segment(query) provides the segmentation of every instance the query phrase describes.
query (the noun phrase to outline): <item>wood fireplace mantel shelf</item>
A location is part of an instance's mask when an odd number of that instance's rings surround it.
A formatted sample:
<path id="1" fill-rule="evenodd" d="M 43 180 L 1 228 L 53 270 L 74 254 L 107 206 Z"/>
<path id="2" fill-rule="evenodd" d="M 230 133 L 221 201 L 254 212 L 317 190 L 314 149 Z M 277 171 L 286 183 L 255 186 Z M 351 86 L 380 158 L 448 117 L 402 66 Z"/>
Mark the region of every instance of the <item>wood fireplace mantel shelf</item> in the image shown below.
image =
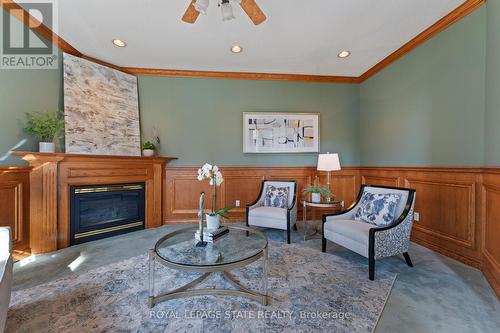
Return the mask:
<path id="1" fill-rule="evenodd" d="M 69 246 L 70 240 L 70 214 L 69 186 L 74 185 L 95 185 L 144 182 L 146 186 L 145 195 L 145 224 L 146 228 L 162 226 L 162 199 L 164 191 L 164 174 L 165 164 L 177 158 L 171 157 L 148 157 L 51 153 L 12 151 L 11 154 L 18 156 L 29 163 L 32 168 L 30 172 L 30 246 L 33 253 L 45 253 Z"/>
<path id="2" fill-rule="evenodd" d="M 122 161 L 126 160 L 153 163 L 167 163 L 178 158 L 174 157 L 166 157 L 156 156 L 152 157 L 134 156 L 110 155 L 97 155 L 83 154 L 61 153 L 42 153 L 38 152 L 16 151 L 11 151 L 11 155 L 20 156 L 24 160 L 31 164 L 37 164 L 40 162 L 58 162 L 63 160 L 82 161 L 106 161 L 110 160 L 117 161 Z"/>

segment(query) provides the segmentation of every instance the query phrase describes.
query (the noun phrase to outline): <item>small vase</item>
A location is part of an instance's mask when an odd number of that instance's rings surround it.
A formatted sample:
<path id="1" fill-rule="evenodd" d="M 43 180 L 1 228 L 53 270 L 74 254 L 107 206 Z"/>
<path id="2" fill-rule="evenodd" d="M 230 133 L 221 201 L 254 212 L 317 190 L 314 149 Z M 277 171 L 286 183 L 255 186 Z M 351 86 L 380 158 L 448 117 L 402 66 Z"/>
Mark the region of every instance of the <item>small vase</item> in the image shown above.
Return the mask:
<path id="1" fill-rule="evenodd" d="M 54 153 L 55 151 L 55 144 L 52 142 L 39 142 L 39 152 L 46 153 Z"/>
<path id="2" fill-rule="evenodd" d="M 311 193 L 311 201 L 314 203 L 320 203 L 321 201 L 321 194 L 319 193 Z"/>
<path id="3" fill-rule="evenodd" d="M 153 149 L 144 149 L 142 150 L 143 156 L 147 157 L 151 157 L 154 156 L 155 152 Z"/>
<path id="4" fill-rule="evenodd" d="M 207 231 L 208 230 L 212 231 L 218 229 L 220 225 L 220 215 L 212 215 L 206 214 Z"/>

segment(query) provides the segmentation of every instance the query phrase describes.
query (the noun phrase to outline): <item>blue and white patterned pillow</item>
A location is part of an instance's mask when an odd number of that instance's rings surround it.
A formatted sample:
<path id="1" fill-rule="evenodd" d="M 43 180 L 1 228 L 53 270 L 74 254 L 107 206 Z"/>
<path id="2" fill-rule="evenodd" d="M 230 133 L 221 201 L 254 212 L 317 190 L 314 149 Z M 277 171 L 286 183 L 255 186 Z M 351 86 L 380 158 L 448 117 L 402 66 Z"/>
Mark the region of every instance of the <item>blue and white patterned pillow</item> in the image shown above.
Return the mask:
<path id="1" fill-rule="evenodd" d="M 264 201 L 264 206 L 273 207 L 284 208 L 288 208 L 289 187 L 276 187 L 272 185 L 267 185 L 266 190 Z"/>
<path id="2" fill-rule="evenodd" d="M 396 209 L 401 198 L 401 194 L 392 193 L 388 194 L 378 194 L 367 192 L 365 192 L 362 196 L 359 207 L 355 213 L 354 219 L 358 221 L 364 221 L 379 226 L 384 226 L 394 222 Z"/>

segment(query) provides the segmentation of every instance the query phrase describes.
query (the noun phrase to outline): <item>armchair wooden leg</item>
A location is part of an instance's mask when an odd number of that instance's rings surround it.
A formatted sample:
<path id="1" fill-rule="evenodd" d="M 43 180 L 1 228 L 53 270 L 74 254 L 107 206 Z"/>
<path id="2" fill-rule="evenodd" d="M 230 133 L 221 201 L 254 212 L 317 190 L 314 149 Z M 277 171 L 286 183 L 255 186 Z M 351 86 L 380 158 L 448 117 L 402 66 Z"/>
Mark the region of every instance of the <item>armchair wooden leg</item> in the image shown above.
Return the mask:
<path id="1" fill-rule="evenodd" d="M 326 238 L 322 237 L 322 252 L 326 252 L 326 245 L 327 241 Z"/>
<path id="2" fill-rule="evenodd" d="M 404 252 L 403 255 L 407 264 L 409 267 L 413 267 L 413 264 L 408 253 L 409 252 Z"/>
<path id="3" fill-rule="evenodd" d="M 375 259 L 372 257 L 370 257 L 369 260 L 369 278 L 370 280 L 374 280 L 375 272 Z"/>
<path id="4" fill-rule="evenodd" d="M 291 242 L 291 232 L 289 227 L 287 230 L 287 244 L 290 244 Z"/>
<path id="5" fill-rule="evenodd" d="M 299 230 L 297 229 L 297 225 L 296 222 L 293 226 L 293 230 L 295 231 Z"/>

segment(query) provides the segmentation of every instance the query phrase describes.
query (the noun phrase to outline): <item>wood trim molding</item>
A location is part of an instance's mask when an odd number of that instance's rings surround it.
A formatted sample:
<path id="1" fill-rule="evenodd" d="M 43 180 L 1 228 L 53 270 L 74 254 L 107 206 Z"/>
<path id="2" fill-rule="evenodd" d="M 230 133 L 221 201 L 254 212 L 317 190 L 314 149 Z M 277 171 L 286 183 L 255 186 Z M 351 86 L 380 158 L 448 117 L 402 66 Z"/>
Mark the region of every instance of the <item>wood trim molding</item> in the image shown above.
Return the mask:
<path id="1" fill-rule="evenodd" d="M 14 260 L 19 260 L 30 254 L 30 184 L 29 175 L 32 167 L 6 167 L 0 166 L 0 225 L 6 225 L 11 227 L 12 231 Z"/>
<path id="2" fill-rule="evenodd" d="M 24 24 L 31 27 L 33 31 L 50 41 L 61 50 L 67 53 L 71 54 L 75 56 L 82 57 L 82 53 L 81 53 L 75 48 L 70 44 L 46 26 L 38 21 L 37 19 L 32 16 L 13 0 L 0 0 L 0 7 L 4 8 L 4 10 L 9 11 L 11 15 L 15 17 Z"/>
<path id="3" fill-rule="evenodd" d="M 155 76 L 178 77 L 201 78 L 231 79 L 252 80 L 262 80 L 285 81 L 313 82 L 334 83 L 341 83 L 358 84 L 362 81 L 357 77 L 339 76 L 313 75 L 301 74 L 258 73 L 250 72 L 231 72 L 209 71 L 186 70 L 164 69 L 149 68 L 127 67 L 123 67 L 122 70 L 128 73 L 140 76 Z"/>
<path id="4" fill-rule="evenodd" d="M 385 58 L 380 62 L 371 68 L 359 77 L 360 83 L 361 83 L 373 76 L 384 68 L 393 63 L 419 46 L 461 19 L 468 15 L 481 6 L 486 3 L 486 0 L 468 0 L 444 17 L 438 21 L 394 52 Z"/>
<path id="5" fill-rule="evenodd" d="M 482 214 L 483 224 L 482 245 L 483 263 L 482 270 L 486 278 L 500 299 L 500 210 L 498 207 L 500 206 L 494 198 L 500 198 L 500 177 L 498 173 L 486 173 L 483 177 L 482 196 Z"/>
<path id="6" fill-rule="evenodd" d="M 451 12 L 371 68 L 359 77 L 297 74 L 270 73 L 235 72 L 185 70 L 129 67 L 116 65 L 85 55 L 26 12 L 24 9 L 12 0 L 0 0 L 0 6 L 7 10 L 14 8 L 22 11 L 22 15 L 17 15 L 21 11 L 16 11 L 14 16 L 27 25 L 33 22 L 32 26 L 36 26 L 33 30 L 42 36 L 50 40 L 62 51 L 105 66 L 130 74 L 138 76 L 155 76 L 178 77 L 201 78 L 228 79 L 255 80 L 292 81 L 305 82 L 339 83 L 356 84 L 360 84 L 417 47 L 484 4 L 487 0 L 468 0 Z"/>

